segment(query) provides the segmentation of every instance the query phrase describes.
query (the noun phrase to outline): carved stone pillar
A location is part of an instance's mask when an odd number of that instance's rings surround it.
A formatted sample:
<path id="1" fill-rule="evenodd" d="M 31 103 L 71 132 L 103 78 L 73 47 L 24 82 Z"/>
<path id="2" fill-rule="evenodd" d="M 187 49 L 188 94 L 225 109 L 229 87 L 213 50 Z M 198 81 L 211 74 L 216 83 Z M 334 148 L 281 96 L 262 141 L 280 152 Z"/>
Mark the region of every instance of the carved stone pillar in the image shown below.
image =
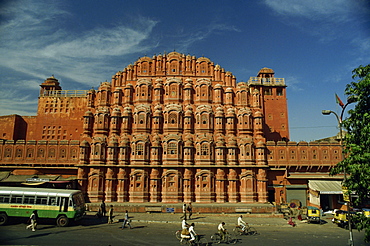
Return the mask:
<path id="1" fill-rule="evenodd" d="M 261 169 L 258 170 L 257 179 L 258 200 L 259 203 L 266 203 L 268 199 L 267 184 L 268 180 L 267 179 L 266 170 L 261 168 Z"/>
<path id="2" fill-rule="evenodd" d="M 216 202 L 219 203 L 223 203 L 227 201 L 226 184 L 226 178 L 224 170 L 219 168 L 218 170 L 217 168 L 216 181 Z"/>
<path id="3" fill-rule="evenodd" d="M 104 198 L 104 174 L 100 168 L 90 168 L 90 171 L 88 177 L 88 194 L 90 202 L 98 202 L 103 200 Z"/>
<path id="4" fill-rule="evenodd" d="M 184 172 L 183 185 L 183 199 L 185 203 L 193 202 L 194 195 L 193 179 L 193 175 L 192 171 L 188 168 L 186 168 Z"/>
<path id="5" fill-rule="evenodd" d="M 236 171 L 234 170 L 236 169 L 231 169 L 229 170 L 228 179 L 229 184 L 228 187 L 228 191 L 227 189 L 229 201 L 231 203 L 237 203 L 238 201 L 239 195 L 237 187 L 238 180 Z"/>
<path id="6" fill-rule="evenodd" d="M 115 173 L 113 169 L 114 168 L 107 168 L 105 182 L 105 201 L 108 202 L 114 202 L 116 199 L 115 182 L 116 182 Z"/>
<path id="7" fill-rule="evenodd" d="M 148 202 L 154 202 L 152 203 L 160 202 L 161 196 L 161 179 L 159 171 L 157 169 L 153 169 L 151 170 L 150 179 L 150 192 L 149 190 L 150 196 L 150 201 Z"/>
<path id="8" fill-rule="evenodd" d="M 119 168 L 119 170 L 117 176 L 117 191 L 116 189 L 117 195 L 117 201 L 120 202 L 128 202 L 128 198 L 129 182 L 126 172 L 124 168 Z"/>

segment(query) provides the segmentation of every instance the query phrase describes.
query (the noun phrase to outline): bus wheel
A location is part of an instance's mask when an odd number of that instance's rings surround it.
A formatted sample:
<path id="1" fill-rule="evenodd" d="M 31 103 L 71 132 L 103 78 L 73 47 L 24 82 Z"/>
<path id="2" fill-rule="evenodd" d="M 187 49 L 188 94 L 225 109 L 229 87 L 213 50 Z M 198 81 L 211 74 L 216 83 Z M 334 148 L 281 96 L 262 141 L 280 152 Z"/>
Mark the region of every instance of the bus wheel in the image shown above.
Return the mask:
<path id="1" fill-rule="evenodd" d="M 69 221 L 69 220 L 66 216 L 62 215 L 63 216 L 59 216 L 57 219 L 57 226 L 64 227 L 68 225 Z"/>
<path id="2" fill-rule="evenodd" d="M 8 220 L 8 216 L 4 213 L 0 213 L 0 225 L 2 225 L 6 224 Z"/>

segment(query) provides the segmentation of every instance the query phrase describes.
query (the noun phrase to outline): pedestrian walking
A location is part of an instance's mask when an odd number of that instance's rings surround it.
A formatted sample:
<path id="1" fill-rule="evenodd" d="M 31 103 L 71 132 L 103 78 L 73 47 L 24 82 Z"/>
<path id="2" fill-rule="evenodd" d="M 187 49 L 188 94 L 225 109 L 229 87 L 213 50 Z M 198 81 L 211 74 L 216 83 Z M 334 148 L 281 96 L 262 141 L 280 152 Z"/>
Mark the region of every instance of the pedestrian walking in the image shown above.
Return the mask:
<path id="1" fill-rule="evenodd" d="M 184 220 L 188 219 L 186 217 L 186 210 L 187 206 L 186 208 L 186 203 L 184 203 L 182 208 L 183 212 L 183 216 L 180 217 L 180 219 L 186 219 Z"/>
<path id="2" fill-rule="evenodd" d="M 191 219 L 192 213 L 193 208 L 191 203 L 191 201 L 187 207 L 187 210 L 189 214 L 188 217 L 189 221 Z"/>
<path id="3" fill-rule="evenodd" d="M 108 224 L 112 224 L 113 222 L 113 205 L 110 205 L 110 208 L 108 214 Z"/>
<path id="4" fill-rule="evenodd" d="M 38 215 L 37 210 L 34 210 L 29 219 L 30 223 L 26 228 L 26 229 L 30 229 L 31 227 L 32 231 L 36 231 L 37 222 L 38 218 Z"/>
<path id="5" fill-rule="evenodd" d="M 106 204 L 104 202 L 104 200 L 103 200 L 100 206 L 101 210 L 101 215 L 104 216 L 106 215 Z"/>
<path id="6" fill-rule="evenodd" d="M 131 222 L 129 218 L 128 211 L 127 209 L 124 216 L 124 218 L 122 226 L 121 230 L 122 229 L 124 229 L 127 223 L 127 225 L 128 225 L 130 229 L 132 229 Z"/>

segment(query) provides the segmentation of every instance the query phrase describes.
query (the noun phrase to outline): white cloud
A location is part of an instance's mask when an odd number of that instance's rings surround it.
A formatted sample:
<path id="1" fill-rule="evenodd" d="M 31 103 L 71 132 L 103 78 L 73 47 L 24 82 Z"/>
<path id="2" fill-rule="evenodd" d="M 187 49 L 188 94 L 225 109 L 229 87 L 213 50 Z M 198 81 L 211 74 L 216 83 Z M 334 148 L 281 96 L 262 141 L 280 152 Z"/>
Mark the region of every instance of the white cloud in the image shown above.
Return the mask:
<path id="1" fill-rule="evenodd" d="M 118 25 L 112 28 L 100 27 L 80 33 L 75 33 L 61 29 L 58 25 L 61 19 L 72 15 L 61 9 L 56 5 L 33 1 L 32 4 L 25 4 L 29 1 L 18 1 L 16 5 L 13 2 L 5 7 L 1 12 L 5 15 L 6 21 L 1 24 L 0 29 L 3 34 L 1 38 L 0 52 L 3 54 L 1 60 L 2 66 L 6 67 L 31 76 L 44 79 L 46 75 L 50 76 L 49 71 L 57 71 L 62 74 L 68 74 L 70 78 L 82 83 L 85 83 L 78 74 L 94 74 L 96 67 L 103 67 L 109 58 L 140 52 L 148 48 L 140 43 L 148 38 L 152 30 L 156 24 L 156 21 L 142 18 L 137 18 L 135 28 L 123 25 Z M 89 66 L 84 65 L 87 58 L 89 61 Z"/>
<path id="2" fill-rule="evenodd" d="M 311 1 L 303 0 L 265 0 L 265 4 L 281 15 L 293 16 L 304 17 L 308 19 L 315 20 L 329 20 L 337 22 L 346 21 L 351 18 L 351 15 L 354 10 L 359 10 L 360 4 L 355 1 L 351 0 L 309 0 Z"/>
<path id="3" fill-rule="evenodd" d="M 288 85 L 288 89 L 290 89 L 294 91 L 302 91 L 305 89 L 301 88 L 301 85 L 304 84 L 295 76 L 289 76 L 285 78 L 285 83 Z"/>
<path id="4" fill-rule="evenodd" d="M 157 44 L 142 44 L 147 40 L 157 23 L 156 21 L 138 16 L 131 22 L 135 27 L 119 24 L 113 27 L 100 26 L 92 29 L 78 32 L 68 29 L 67 22 L 75 17 L 61 6 L 62 2 L 52 1 L 32 1 L 20 0 L 7 2 L 0 7 L 0 14 L 3 18 L 0 24 L 0 51 L 1 55 L 0 60 L 1 84 L 8 84 L 8 91 L 2 90 L 0 115 L 9 114 L 18 114 L 27 115 L 36 113 L 39 86 L 45 79 L 53 74 L 61 81 L 77 82 L 81 84 L 96 85 L 101 81 L 108 80 L 117 70 L 112 71 L 112 61 L 117 58 L 144 51 Z M 64 89 L 78 89 L 77 83 L 68 88 L 68 83 L 62 83 Z"/>
<path id="5" fill-rule="evenodd" d="M 176 40 L 180 40 L 178 49 L 186 51 L 187 50 L 195 43 L 200 41 L 205 40 L 211 36 L 209 35 L 215 34 L 219 34 L 219 33 L 223 34 L 226 32 L 242 32 L 234 26 L 230 26 L 223 24 L 216 23 L 212 23 L 204 28 L 192 30 L 187 31 L 182 29 L 181 30 L 180 34 L 173 36 Z"/>

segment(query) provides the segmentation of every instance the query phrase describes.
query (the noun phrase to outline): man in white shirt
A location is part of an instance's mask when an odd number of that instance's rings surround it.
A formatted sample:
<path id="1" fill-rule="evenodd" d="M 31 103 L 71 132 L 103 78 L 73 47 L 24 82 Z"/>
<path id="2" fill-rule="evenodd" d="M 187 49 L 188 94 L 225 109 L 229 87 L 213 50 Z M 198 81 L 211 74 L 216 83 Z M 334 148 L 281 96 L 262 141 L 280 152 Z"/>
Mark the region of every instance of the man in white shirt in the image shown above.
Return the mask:
<path id="1" fill-rule="evenodd" d="M 182 226 L 181 224 L 182 228 L 182 233 L 180 234 L 185 235 L 189 235 L 189 230 L 188 232 L 189 226 L 185 219 L 182 220 Z"/>
<path id="2" fill-rule="evenodd" d="M 182 229 L 188 229 L 189 227 L 189 226 L 185 219 L 183 219 L 182 222 Z"/>
<path id="3" fill-rule="evenodd" d="M 185 202 L 182 207 L 183 215 L 179 218 L 182 219 L 186 219 L 184 220 L 188 219 L 186 217 L 186 212 L 187 208 Z"/>
<path id="4" fill-rule="evenodd" d="M 220 234 L 223 241 L 225 240 L 225 238 L 226 230 L 224 226 L 225 226 L 225 222 L 221 222 L 218 226 L 218 231 Z"/>
<path id="5" fill-rule="evenodd" d="M 244 220 L 243 222 L 242 216 L 241 214 L 238 218 L 237 222 L 238 226 L 240 226 L 242 228 L 243 232 L 245 231 L 248 223 L 247 224 Z"/>
<path id="6" fill-rule="evenodd" d="M 189 231 L 191 238 L 189 241 L 192 243 L 194 241 L 195 241 L 197 234 L 194 229 L 194 225 L 195 226 L 193 222 L 189 228 Z"/>

